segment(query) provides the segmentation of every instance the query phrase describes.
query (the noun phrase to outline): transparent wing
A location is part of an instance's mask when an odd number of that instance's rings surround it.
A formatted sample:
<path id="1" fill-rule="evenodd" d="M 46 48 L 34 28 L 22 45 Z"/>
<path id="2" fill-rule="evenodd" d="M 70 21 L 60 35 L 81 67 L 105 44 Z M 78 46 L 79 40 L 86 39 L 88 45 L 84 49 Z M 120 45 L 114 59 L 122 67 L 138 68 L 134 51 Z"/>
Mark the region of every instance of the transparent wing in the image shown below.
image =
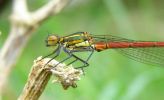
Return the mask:
<path id="1" fill-rule="evenodd" d="M 140 62 L 149 64 L 153 65 L 162 66 L 164 67 L 164 47 L 146 47 L 142 48 L 114 48 L 114 50 L 115 50 L 123 55 L 132 59 Z M 111 42 L 109 41 L 116 42 L 137 42 L 138 41 L 123 38 L 119 37 L 110 35 L 93 35 L 94 41 L 95 42 Z M 138 42 L 142 42 L 141 41 L 139 41 Z M 143 40 L 142 43 L 143 42 L 144 42 Z M 155 40 L 154 42 L 156 42 Z"/>
<path id="2" fill-rule="evenodd" d="M 135 40 L 132 40 L 120 37 L 109 35 L 92 35 L 90 36 L 94 38 L 94 42 L 110 42 L 108 41 L 117 42 L 135 42 Z"/>
<path id="3" fill-rule="evenodd" d="M 114 49 L 117 51 L 125 56 L 126 56 L 132 59 L 140 62 L 154 65 L 163 66 L 164 66 L 164 48 L 160 47 L 155 47 L 151 48 L 130 48 L 118 49 Z"/>

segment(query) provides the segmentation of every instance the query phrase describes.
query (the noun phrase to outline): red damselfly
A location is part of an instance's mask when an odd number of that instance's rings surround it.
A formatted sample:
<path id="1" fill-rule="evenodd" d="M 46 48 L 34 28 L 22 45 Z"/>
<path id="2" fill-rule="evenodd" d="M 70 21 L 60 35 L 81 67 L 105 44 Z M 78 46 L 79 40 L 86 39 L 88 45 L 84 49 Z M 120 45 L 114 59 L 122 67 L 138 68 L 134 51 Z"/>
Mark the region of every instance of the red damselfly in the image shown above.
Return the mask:
<path id="1" fill-rule="evenodd" d="M 52 34 L 47 37 L 46 42 L 47 46 L 57 46 L 57 48 L 50 54 L 44 57 L 44 58 L 50 56 L 50 55 L 54 55 L 54 56 L 48 63 L 59 55 L 61 51 L 62 50 L 69 55 L 69 56 L 60 62 L 61 63 L 73 57 L 76 60 L 74 60 L 68 64 L 68 65 L 78 61 L 82 62 L 84 64 L 81 66 L 77 68 L 81 68 L 86 67 L 89 65 L 88 62 L 94 51 L 99 51 L 97 52 L 103 51 L 107 49 L 114 49 L 124 55 L 130 58 L 144 63 L 155 64 L 159 65 L 160 66 L 164 66 L 164 42 L 152 41 L 140 41 L 132 40 L 115 36 L 109 35 L 97 35 L 91 34 L 87 32 L 77 32 L 70 35 L 62 37 Z M 79 57 L 74 54 L 76 52 L 85 52 L 87 51 L 91 52 L 87 59 L 83 59 Z M 58 65 L 54 65 L 54 67 L 56 66 Z"/>

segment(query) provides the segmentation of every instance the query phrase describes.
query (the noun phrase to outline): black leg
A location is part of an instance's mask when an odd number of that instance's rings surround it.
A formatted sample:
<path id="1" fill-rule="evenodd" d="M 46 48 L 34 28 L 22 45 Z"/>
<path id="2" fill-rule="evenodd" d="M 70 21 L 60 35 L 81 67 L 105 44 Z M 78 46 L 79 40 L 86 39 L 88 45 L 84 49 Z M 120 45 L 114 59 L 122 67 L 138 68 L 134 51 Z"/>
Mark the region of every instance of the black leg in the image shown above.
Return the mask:
<path id="1" fill-rule="evenodd" d="M 78 60 L 85 64 L 87 67 L 89 64 L 87 62 L 82 59 L 73 54 L 70 50 L 69 52 L 66 48 L 63 48 L 63 51 L 69 55 L 68 57 L 61 61 L 59 63 L 52 67 L 53 68 L 54 68 L 61 63 L 62 63 L 67 60 L 71 58 L 72 57 L 76 58 L 74 59 L 76 60 L 74 60 L 68 64 L 67 65 L 67 66 L 77 61 Z M 87 61 L 88 61 L 91 56 L 90 54 L 89 58 L 87 58 Z M 83 67 L 81 66 L 80 66 L 81 68 Z M 90 53 L 92 54 L 94 53 Z M 83 64 L 83 66 L 84 66 L 84 65 Z"/>
<path id="2" fill-rule="evenodd" d="M 59 56 L 61 49 L 62 48 L 58 48 L 58 50 L 55 50 L 56 52 L 55 51 L 56 55 L 48 61 L 45 65 L 45 66 L 54 59 Z"/>
<path id="3" fill-rule="evenodd" d="M 77 69 L 80 68 L 88 67 L 89 65 L 89 63 L 88 62 L 92 55 L 93 55 L 94 51 L 93 49 L 90 54 L 86 60 L 84 60 L 74 55 L 73 56 L 77 59 L 81 61 L 84 65 L 83 65 L 79 67 L 77 67 Z"/>
<path id="4" fill-rule="evenodd" d="M 92 50 L 90 55 L 88 57 L 86 61 L 87 63 L 93 54 L 94 52 L 94 50 Z"/>
<path id="5" fill-rule="evenodd" d="M 67 64 L 68 66 L 73 63 L 77 61 L 79 59 L 76 59 L 71 62 Z"/>
<path id="6" fill-rule="evenodd" d="M 94 49 L 92 48 L 90 48 L 82 50 L 82 52 L 85 51 L 91 51 L 91 52 L 87 59 L 85 60 L 84 60 L 73 54 L 74 51 L 70 51 L 65 48 L 63 48 L 63 51 L 69 55 L 68 57 L 61 61 L 59 63 L 52 67 L 53 68 L 54 68 L 61 63 L 62 63 L 67 60 L 71 58 L 72 57 L 74 57 L 76 59 L 74 60 L 68 64 L 66 65 L 69 65 L 77 61 L 77 60 L 81 61 L 84 65 L 83 65 L 79 67 L 77 67 L 77 69 L 80 68 L 83 70 L 83 68 L 89 66 L 88 61 L 91 57 L 94 51 Z M 53 57 L 52 59 L 54 59 Z M 75 52 L 76 52 L 76 51 L 75 50 Z"/>
<path id="7" fill-rule="evenodd" d="M 61 47 L 59 45 L 53 52 L 45 56 L 40 60 L 44 60 L 43 59 L 50 56 L 56 53 L 56 55 L 60 55 L 57 53 L 60 51 Z"/>
<path id="8" fill-rule="evenodd" d="M 54 66 L 53 65 L 52 69 L 59 65 L 61 63 L 62 63 L 67 60 L 71 58 L 72 56 L 72 55 L 71 53 L 68 57 L 58 63 Z"/>
<path id="9" fill-rule="evenodd" d="M 81 49 L 79 52 L 81 52 L 91 51 L 91 53 L 86 60 L 84 60 L 73 54 L 74 52 L 78 52 L 77 50 L 72 50 L 70 51 L 65 48 L 63 48 L 64 52 L 65 52 L 72 55 L 73 58 L 74 56 L 75 60 L 68 64 L 69 65 L 77 61 L 77 60 L 81 61 L 84 65 L 83 65 L 79 67 L 76 68 L 83 68 L 89 66 L 88 61 L 91 57 L 94 51 L 93 47 L 90 46 L 88 49 L 84 48 L 86 49 Z"/>
<path id="10" fill-rule="evenodd" d="M 84 76 L 85 74 L 84 69 L 82 68 L 87 67 L 89 66 L 88 62 L 92 55 L 93 55 L 94 51 L 91 47 L 91 53 L 88 57 L 86 61 L 82 62 L 85 64 L 81 66 L 76 68 L 76 69 L 80 69 L 79 68 L 83 71 Z"/>
<path id="11" fill-rule="evenodd" d="M 76 68 L 81 68 L 89 66 L 88 62 L 80 58 L 73 54 L 72 53 L 72 57 L 73 57 L 77 59 L 83 63 L 85 65 L 83 65 L 79 67 Z"/>

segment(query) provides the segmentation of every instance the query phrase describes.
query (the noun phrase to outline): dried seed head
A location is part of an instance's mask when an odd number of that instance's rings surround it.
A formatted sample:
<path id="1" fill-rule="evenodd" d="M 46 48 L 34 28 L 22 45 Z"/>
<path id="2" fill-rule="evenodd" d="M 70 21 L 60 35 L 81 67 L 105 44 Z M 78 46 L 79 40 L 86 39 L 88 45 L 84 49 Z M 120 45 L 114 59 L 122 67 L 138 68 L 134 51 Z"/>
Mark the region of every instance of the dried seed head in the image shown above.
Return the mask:
<path id="1" fill-rule="evenodd" d="M 53 80 L 53 83 L 61 83 L 63 87 L 65 90 L 69 88 L 71 86 L 74 88 L 78 87 L 77 86 L 76 81 L 80 80 L 80 77 L 83 73 L 84 72 L 80 69 L 76 69 L 71 66 L 66 66 L 64 67 L 56 67 L 53 69 L 51 69 L 51 71 L 53 74 L 57 79 Z"/>
<path id="2" fill-rule="evenodd" d="M 80 81 L 80 76 L 84 75 L 83 74 L 83 71 L 80 69 L 76 69 L 73 67 L 71 66 L 73 65 L 67 66 L 66 65 L 62 63 L 55 67 L 56 68 L 50 69 L 55 65 L 57 64 L 60 63 L 55 60 L 53 60 L 47 64 L 47 62 L 52 58 L 48 58 L 42 59 L 42 57 L 38 57 L 37 60 L 34 61 L 34 63 L 38 62 L 39 60 L 39 63 L 41 66 L 45 66 L 43 65 L 48 64 L 44 67 L 50 70 L 55 77 L 55 79 L 51 82 L 56 83 L 61 83 L 61 84 L 65 90 L 69 88 L 71 85 L 74 89 L 75 88 L 77 87 L 76 83 L 79 79 Z"/>

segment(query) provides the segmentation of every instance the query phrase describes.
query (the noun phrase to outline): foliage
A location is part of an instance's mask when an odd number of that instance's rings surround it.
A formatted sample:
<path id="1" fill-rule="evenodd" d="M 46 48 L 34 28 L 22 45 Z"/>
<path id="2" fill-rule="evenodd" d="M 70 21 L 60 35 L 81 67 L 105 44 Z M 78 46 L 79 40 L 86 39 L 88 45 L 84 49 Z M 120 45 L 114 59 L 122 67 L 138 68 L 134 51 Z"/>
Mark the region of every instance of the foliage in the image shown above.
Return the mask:
<path id="1" fill-rule="evenodd" d="M 18 97 L 22 90 L 26 81 L 29 71 L 34 59 L 41 55 L 43 56 L 51 52 L 53 48 L 51 49 L 46 47 L 44 41 L 48 33 L 54 33 L 62 36 L 70 34 L 74 32 L 81 31 L 85 31 L 90 32 L 93 34 L 110 34 L 122 37 L 139 40 L 163 40 L 164 32 L 163 28 L 164 24 L 163 6 L 164 2 L 161 0 L 138 0 L 134 1 L 128 0 L 82 0 L 78 2 L 74 2 L 70 4 L 70 6 L 66 7 L 64 11 L 56 16 L 57 17 L 52 17 L 46 22 L 42 25 L 30 41 L 24 50 L 24 51 L 17 63 L 15 68 L 10 76 L 9 86 L 7 89 L 8 91 L 4 97 L 5 100 L 10 100 Z M 164 85 L 163 87 L 164 81 L 164 71 L 163 67 L 159 67 L 148 65 L 143 64 L 124 57 L 116 52 L 112 50 L 107 50 L 99 53 L 95 52 L 90 61 L 90 67 L 85 69 L 86 74 L 82 78 L 82 80 L 78 82 L 78 87 L 75 89 L 71 88 L 66 91 L 62 89 L 62 87 L 55 84 L 55 85 L 50 82 L 49 83 L 40 99 L 41 100 L 52 100 L 56 99 L 63 100 L 69 99 L 67 100 L 160 100 L 164 99 Z M 1 47 L 6 37 L 9 30 L 9 24 L 7 20 L 8 12 L 9 14 L 9 6 L 3 13 L 0 17 L 0 29 L 2 33 L 0 40 L 0 45 Z M 29 0 L 29 5 L 31 10 L 36 8 L 45 3 L 45 0 Z M 63 54 L 60 58 L 64 58 Z"/>

